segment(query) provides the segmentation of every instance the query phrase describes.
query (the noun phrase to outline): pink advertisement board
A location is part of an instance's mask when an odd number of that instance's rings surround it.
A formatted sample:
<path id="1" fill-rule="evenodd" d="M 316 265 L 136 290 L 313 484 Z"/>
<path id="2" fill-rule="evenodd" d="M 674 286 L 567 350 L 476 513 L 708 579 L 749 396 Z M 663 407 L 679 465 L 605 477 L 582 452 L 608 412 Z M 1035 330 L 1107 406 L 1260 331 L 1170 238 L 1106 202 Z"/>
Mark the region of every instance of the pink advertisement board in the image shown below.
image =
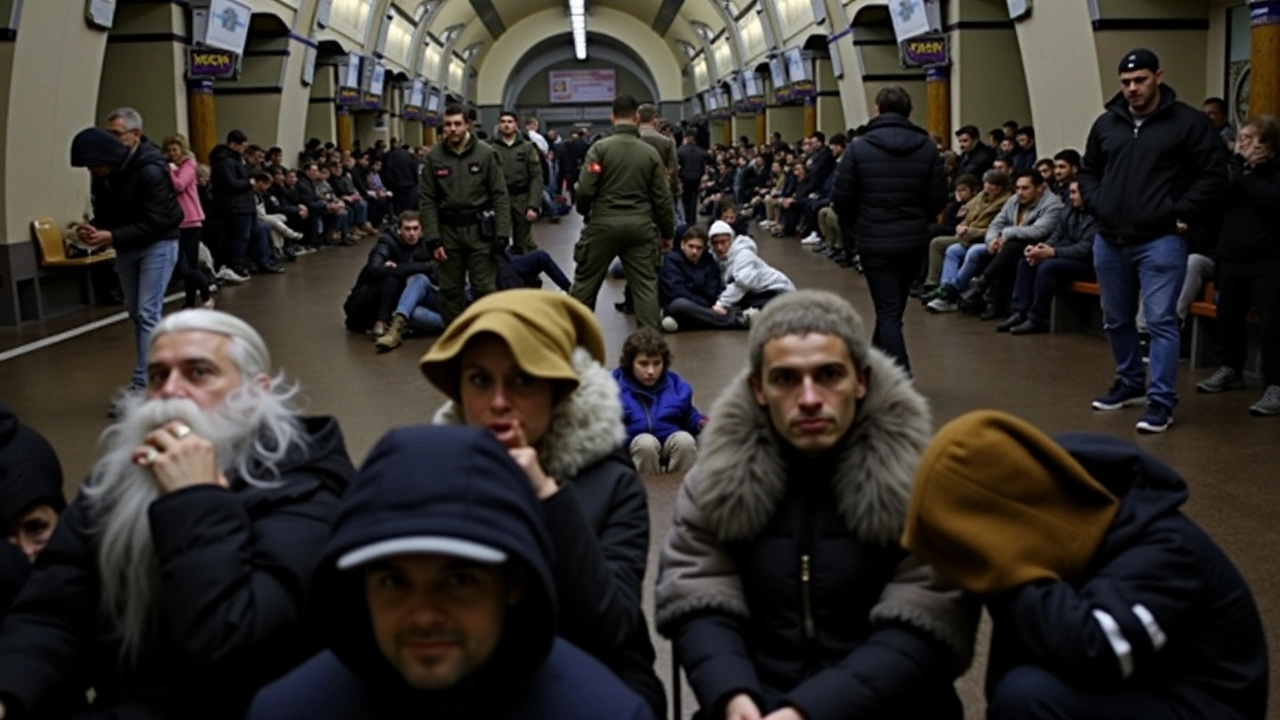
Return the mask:
<path id="1" fill-rule="evenodd" d="M 612 69 L 596 69 L 592 70 L 549 70 L 550 103 L 566 103 L 583 104 L 612 103 L 616 94 L 616 72 Z"/>

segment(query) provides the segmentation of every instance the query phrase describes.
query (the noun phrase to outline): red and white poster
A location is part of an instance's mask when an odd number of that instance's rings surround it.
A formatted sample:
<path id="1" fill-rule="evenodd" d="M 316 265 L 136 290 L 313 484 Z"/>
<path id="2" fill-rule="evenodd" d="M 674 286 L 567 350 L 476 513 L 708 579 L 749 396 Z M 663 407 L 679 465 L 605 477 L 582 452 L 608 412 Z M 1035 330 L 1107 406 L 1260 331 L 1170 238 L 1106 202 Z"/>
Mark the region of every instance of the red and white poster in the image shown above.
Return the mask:
<path id="1" fill-rule="evenodd" d="M 592 70 L 549 70 L 550 96 L 550 103 L 566 103 L 583 104 L 610 103 L 614 100 L 616 93 L 616 72 L 612 69 L 596 69 Z"/>

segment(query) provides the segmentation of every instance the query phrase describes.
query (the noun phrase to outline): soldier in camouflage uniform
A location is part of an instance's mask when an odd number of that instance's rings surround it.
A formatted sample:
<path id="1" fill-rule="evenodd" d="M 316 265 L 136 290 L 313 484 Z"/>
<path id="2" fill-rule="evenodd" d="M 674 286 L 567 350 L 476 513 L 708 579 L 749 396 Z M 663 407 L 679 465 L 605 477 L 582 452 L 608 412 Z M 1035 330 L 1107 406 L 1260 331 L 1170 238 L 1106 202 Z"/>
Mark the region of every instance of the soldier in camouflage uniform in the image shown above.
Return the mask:
<path id="1" fill-rule="evenodd" d="M 518 128 L 518 119 L 514 112 L 504 111 L 500 116 L 498 135 L 493 144 L 500 157 L 511 206 L 512 242 L 515 254 L 525 254 L 533 251 L 537 247 L 533 240 L 532 224 L 538 217 L 544 186 L 541 158 L 537 146 L 531 141 L 521 135 Z"/>
<path id="2" fill-rule="evenodd" d="M 461 107 L 450 104 L 442 117 L 444 136 L 428 153 L 419 183 L 419 202 L 424 234 L 438 264 L 439 290 L 439 311 L 446 328 L 467 306 L 466 287 L 469 280 L 474 299 L 496 290 L 496 266 L 494 253 L 504 247 L 511 236 L 511 207 L 505 179 L 497 152 L 472 134 L 469 121 Z M 485 236 L 485 211 L 492 212 L 492 236 Z"/>
<path id="3" fill-rule="evenodd" d="M 640 325 L 657 329 L 660 322 L 657 287 L 657 270 L 661 262 L 661 253 L 670 247 L 674 226 L 674 212 L 669 180 L 658 152 L 639 136 L 636 100 L 624 94 L 614 100 L 612 110 L 613 133 L 594 144 L 587 152 L 577 186 L 577 209 L 588 221 L 574 250 L 575 274 L 571 295 L 593 309 L 608 267 L 614 257 L 621 257 L 625 275 L 633 293 L 637 319 Z"/>

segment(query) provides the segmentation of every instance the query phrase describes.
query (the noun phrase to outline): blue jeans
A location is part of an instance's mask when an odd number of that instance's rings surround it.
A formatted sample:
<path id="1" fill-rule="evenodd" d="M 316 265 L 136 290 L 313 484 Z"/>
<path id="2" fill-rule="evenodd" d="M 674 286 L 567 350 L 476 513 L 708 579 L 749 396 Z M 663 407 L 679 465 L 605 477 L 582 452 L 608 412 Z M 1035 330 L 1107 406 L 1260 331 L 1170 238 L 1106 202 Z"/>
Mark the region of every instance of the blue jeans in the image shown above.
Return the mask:
<path id="1" fill-rule="evenodd" d="M 1166 235 L 1140 245 L 1121 246 L 1096 237 L 1094 245 L 1094 263 L 1097 274 L 1104 319 L 1104 326 L 1121 380 L 1131 388 L 1145 387 L 1146 370 L 1142 361 L 1136 324 L 1138 299 L 1141 295 L 1150 336 L 1149 361 L 1151 379 L 1148 400 L 1173 408 L 1177 403 L 1176 383 L 1180 346 L 1180 326 L 1177 304 L 1186 273 L 1187 251 L 1185 240 L 1179 235 Z"/>
<path id="2" fill-rule="evenodd" d="M 270 227 L 255 218 L 250 235 L 251 240 L 249 250 L 252 254 L 254 263 L 260 267 L 264 267 L 275 262 L 271 247 Z M 243 255 L 240 259 L 243 263 Z"/>
<path id="3" fill-rule="evenodd" d="M 116 270 L 119 277 L 127 311 L 134 324 L 137 359 L 131 384 L 134 389 L 146 387 L 145 369 L 151 333 L 162 318 L 165 292 L 173 273 L 179 255 L 179 244 L 176 237 L 159 241 L 138 250 L 118 251 L 116 261 Z"/>
<path id="4" fill-rule="evenodd" d="M 991 256 L 983 242 L 977 242 L 967 248 L 959 243 L 948 246 L 945 253 L 943 268 L 940 281 L 940 286 L 950 285 L 958 291 L 964 291 L 971 281 L 985 266 L 989 261 Z"/>
<path id="5" fill-rule="evenodd" d="M 441 331 L 444 326 L 441 315 L 437 311 L 437 292 L 426 275 L 416 274 L 408 277 L 395 312 L 406 317 L 411 328 L 427 331 Z"/>
<path id="6" fill-rule="evenodd" d="M 357 226 L 362 226 L 368 222 L 368 203 L 362 200 L 357 203 L 349 204 L 349 211 L 353 218 L 351 223 Z"/>

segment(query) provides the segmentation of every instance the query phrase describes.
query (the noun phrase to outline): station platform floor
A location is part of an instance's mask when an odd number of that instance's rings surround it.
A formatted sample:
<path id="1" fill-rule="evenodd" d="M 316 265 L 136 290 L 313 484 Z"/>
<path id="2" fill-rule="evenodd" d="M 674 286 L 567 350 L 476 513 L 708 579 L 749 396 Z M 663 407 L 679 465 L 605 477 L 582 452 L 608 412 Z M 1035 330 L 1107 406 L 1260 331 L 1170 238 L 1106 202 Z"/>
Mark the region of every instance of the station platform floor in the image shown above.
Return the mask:
<path id="1" fill-rule="evenodd" d="M 1137 442 L 1181 471 L 1192 489 L 1187 513 L 1206 528 L 1241 568 L 1259 601 L 1271 649 L 1280 648 L 1280 455 L 1280 419 L 1254 419 L 1246 411 L 1261 391 L 1256 388 L 1215 396 L 1196 396 L 1193 384 L 1210 371 L 1183 371 L 1178 383 L 1182 399 L 1173 428 L 1164 435 L 1140 437 L 1132 429 L 1142 411 L 1092 412 L 1088 402 L 1109 387 L 1114 367 L 1105 340 L 1081 334 L 1010 337 L 971 317 L 931 316 L 914 303 L 907 315 L 907 334 L 917 385 L 930 401 L 937 426 L 973 408 L 997 408 L 1022 416 L 1048 432 L 1083 431 L 1111 434 Z M 277 365 L 302 383 L 310 412 L 339 417 L 353 460 L 359 463 L 382 432 L 396 426 L 427 422 L 444 399 L 421 377 L 416 362 L 432 340 L 414 337 L 394 352 L 378 356 L 368 338 L 344 330 L 341 305 L 371 245 L 367 240 L 356 247 L 333 249 L 301 258 L 282 276 L 258 276 L 244 286 L 225 288 L 218 297 L 218 307 L 243 317 L 263 332 Z M 74 492 L 94 460 L 109 398 L 128 377 L 133 362 L 132 327 L 126 320 L 0 362 L 0 394 L 23 420 L 46 434 L 58 452 L 66 472 L 68 493 Z M 695 387 L 697 404 L 705 411 L 746 360 L 746 332 L 724 331 L 669 334 L 675 368 Z M 860 276 L 802 249 L 796 239 L 778 239 L 756 232 L 762 256 L 791 277 L 800 288 L 827 288 L 850 299 L 872 326 L 870 297 Z M 651 589 L 659 549 L 667 531 L 679 478 L 647 477 L 652 521 L 651 559 L 646 604 L 651 608 Z M 0 359 L 13 349 L 117 311 L 84 310 L 40 324 L 0 330 Z M 621 300 L 623 281 L 608 280 L 596 308 L 614 358 L 635 320 L 614 311 L 613 303 Z M 558 225 L 536 224 L 535 239 L 572 275 L 572 247 L 581 226 L 575 213 Z M 985 663 L 981 652 L 972 669 L 958 683 L 970 718 L 983 718 L 982 679 Z M 660 677 L 670 683 L 670 645 L 656 637 Z M 1280 718 L 1280 672 L 1272 664 L 1270 716 Z M 686 717 L 696 706 L 686 684 L 683 694 Z"/>

